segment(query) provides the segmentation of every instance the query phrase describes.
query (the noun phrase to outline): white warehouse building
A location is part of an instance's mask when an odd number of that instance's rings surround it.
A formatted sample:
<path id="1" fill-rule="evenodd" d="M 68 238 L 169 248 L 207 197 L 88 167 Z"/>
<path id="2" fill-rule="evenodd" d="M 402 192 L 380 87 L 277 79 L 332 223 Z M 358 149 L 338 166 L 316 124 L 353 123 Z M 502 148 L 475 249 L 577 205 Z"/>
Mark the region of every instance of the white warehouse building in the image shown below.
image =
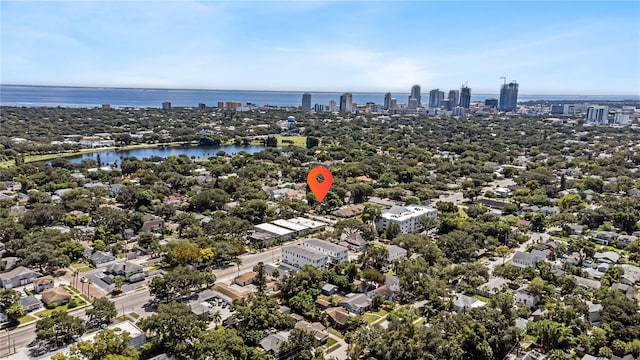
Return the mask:
<path id="1" fill-rule="evenodd" d="M 437 218 L 437 210 L 432 208 L 414 205 L 410 205 L 405 207 L 398 206 L 394 206 L 390 209 L 382 212 L 380 219 L 376 222 L 376 227 L 378 230 L 387 229 L 388 226 L 393 223 L 397 224 L 403 234 L 415 232 L 423 230 L 424 228 L 420 222 L 421 219 L 427 217 L 435 219 Z"/>

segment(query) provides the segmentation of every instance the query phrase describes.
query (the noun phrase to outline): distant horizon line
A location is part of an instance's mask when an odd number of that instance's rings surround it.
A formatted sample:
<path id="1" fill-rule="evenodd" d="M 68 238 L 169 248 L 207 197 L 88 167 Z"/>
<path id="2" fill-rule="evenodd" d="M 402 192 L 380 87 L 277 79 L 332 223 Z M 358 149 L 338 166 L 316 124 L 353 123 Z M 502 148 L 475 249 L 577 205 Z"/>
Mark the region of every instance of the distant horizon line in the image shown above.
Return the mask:
<path id="1" fill-rule="evenodd" d="M 411 93 L 411 91 L 351 91 L 307 90 L 267 90 L 245 89 L 222 89 L 200 88 L 190 88 L 160 87 L 116 86 L 77 85 L 62 85 L 6 84 L 0 83 L 0 86 L 31 87 L 74 88 L 83 88 L 100 89 L 98 88 L 113 89 L 142 90 L 166 90 L 201 91 L 232 91 L 255 92 L 273 92 L 318 93 L 344 93 L 348 92 L 352 93 L 371 94 L 383 94 L 388 92 L 393 93 Z M 569 93 L 565 92 L 557 93 L 549 93 L 523 92 L 518 94 L 530 96 L 536 95 L 555 96 L 583 96 L 587 97 L 604 96 L 625 96 L 640 97 L 640 94 L 616 93 Z M 475 94 L 478 95 L 498 95 L 499 91 L 494 93 L 482 91 Z M 427 94 L 428 92 L 421 91 L 422 94 Z"/>

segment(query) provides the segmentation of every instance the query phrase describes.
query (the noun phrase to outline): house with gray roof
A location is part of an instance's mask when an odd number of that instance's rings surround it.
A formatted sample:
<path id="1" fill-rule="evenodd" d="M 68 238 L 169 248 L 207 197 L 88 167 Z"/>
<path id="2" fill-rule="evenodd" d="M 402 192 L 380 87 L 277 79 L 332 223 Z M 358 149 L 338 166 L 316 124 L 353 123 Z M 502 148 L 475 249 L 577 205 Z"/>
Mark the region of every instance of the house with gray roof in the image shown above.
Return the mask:
<path id="1" fill-rule="evenodd" d="M 25 312 L 30 312 L 36 310 L 40 308 L 42 304 L 40 300 L 39 300 L 33 296 L 28 296 L 18 299 L 18 301 L 22 306 Z"/>
<path id="2" fill-rule="evenodd" d="M 33 282 L 33 280 L 43 275 L 35 271 L 29 269 L 23 266 L 20 266 L 10 271 L 0 274 L 0 286 L 4 289 L 9 289 L 29 284 Z"/>
<path id="3" fill-rule="evenodd" d="M 352 293 L 346 296 L 339 304 L 342 307 L 348 311 L 354 313 L 361 314 L 368 310 L 371 307 L 372 301 L 366 294 L 360 293 L 356 294 Z"/>
<path id="4" fill-rule="evenodd" d="M 90 256 L 89 257 L 89 261 L 96 267 L 100 267 L 105 266 L 112 262 L 116 260 L 116 257 L 111 254 L 113 253 L 101 251 L 96 251 Z"/>
<path id="5" fill-rule="evenodd" d="M 507 288 L 510 281 L 500 277 L 496 277 L 498 278 L 493 278 L 478 287 L 478 292 L 480 295 L 488 297 L 496 295 L 496 293 L 500 292 L 504 289 Z"/>
<path id="6" fill-rule="evenodd" d="M 536 267 L 537 263 L 546 259 L 546 253 L 542 251 L 534 249 L 529 253 L 518 251 L 514 255 L 512 261 L 513 265 L 523 268 L 530 267 Z"/>
<path id="7" fill-rule="evenodd" d="M 621 256 L 615 252 L 611 251 L 606 251 L 604 252 L 598 252 L 594 254 L 594 258 L 597 262 L 611 264 L 616 264 Z"/>
<path id="8" fill-rule="evenodd" d="M 408 251 L 403 248 L 396 245 L 390 245 L 387 247 L 388 253 L 388 260 L 387 258 L 388 263 L 392 263 L 395 260 L 402 259 L 407 257 L 407 252 Z"/>
<path id="9" fill-rule="evenodd" d="M 597 289 L 601 287 L 601 285 L 600 281 L 594 280 L 589 279 L 573 275 L 576 280 L 578 285 L 586 288 Z"/>
<path id="10" fill-rule="evenodd" d="M 270 334 L 261 340 L 259 343 L 262 348 L 266 352 L 271 354 L 277 358 L 279 357 L 280 347 L 284 342 L 288 341 L 289 335 L 290 335 L 289 331 L 280 331 L 273 334 Z"/>

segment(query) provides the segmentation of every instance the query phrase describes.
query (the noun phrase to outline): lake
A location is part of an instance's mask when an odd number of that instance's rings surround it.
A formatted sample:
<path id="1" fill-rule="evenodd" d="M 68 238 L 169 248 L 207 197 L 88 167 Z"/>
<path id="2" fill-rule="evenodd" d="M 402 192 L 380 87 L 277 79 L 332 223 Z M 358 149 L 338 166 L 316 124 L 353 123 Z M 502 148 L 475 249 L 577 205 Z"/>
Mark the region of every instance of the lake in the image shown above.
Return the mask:
<path id="1" fill-rule="evenodd" d="M 87 153 L 63 158 L 73 163 L 79 163 L 85 159 L 89 159 L 97 161 L 99 155 L 102 164 L 112 164 L 117 161 L 118 165 L 122 159 L 128 157 L 135 157 L 139 159 L 147 158 L 156 156 L 164 158 L 170 155 L 186 155 L 190 158 L 207 158 L 215 156 L 218 151 L 223 151 L 228 155 L 234 155 L 242 151 L 252 154 L 266 149 L 266 147 L 257 145 L 247 146 L 226 145 L 217 147 L 211 146 L 171 147 L 145 148 L 117 151 L 119 150 L 97 151 L 93 153 Z"/>

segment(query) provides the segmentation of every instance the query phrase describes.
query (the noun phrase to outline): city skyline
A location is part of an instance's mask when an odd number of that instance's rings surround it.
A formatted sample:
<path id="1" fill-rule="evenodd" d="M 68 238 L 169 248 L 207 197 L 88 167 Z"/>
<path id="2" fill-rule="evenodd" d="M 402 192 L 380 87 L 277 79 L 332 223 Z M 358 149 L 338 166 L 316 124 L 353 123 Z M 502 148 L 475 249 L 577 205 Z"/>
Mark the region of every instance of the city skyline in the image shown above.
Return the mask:
<path id="1" fill-rule="evenodd" d="M 201 2 L 89 2 L 29 2 L 3 1 L 1 6 L 1 83 L 6 84 L 153 88 L 333 92 L 381 92 L 404 93 L 415 83 L 425 89 L 460 89 L 460 84 L 468 82 L 474 93 L 496 94 L 499 90 L 504 76 L 523 85 L 521 94 L 640 95 L 640 2 L 498 2 L 434 2 L 368 3 L 304 2 L 255 3 Z M 391 27 L 378 27 L 381 20 L 396 24 Z M 614 31 L 625 36 L 610 36 Z M 379 43 L 393 43 L 387 48 Z M 415 35 L 406 39 L 406 32 Z"/>

